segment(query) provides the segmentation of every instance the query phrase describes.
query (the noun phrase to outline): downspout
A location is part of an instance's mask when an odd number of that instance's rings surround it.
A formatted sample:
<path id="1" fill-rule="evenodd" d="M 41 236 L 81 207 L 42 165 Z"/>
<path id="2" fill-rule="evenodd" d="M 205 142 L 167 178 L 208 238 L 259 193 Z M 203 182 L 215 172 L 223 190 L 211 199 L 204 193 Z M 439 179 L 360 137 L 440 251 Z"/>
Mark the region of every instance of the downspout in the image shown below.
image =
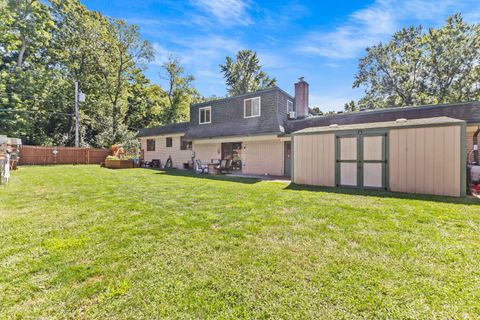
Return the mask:
<path id="1" fill-rule="evenodd" d="M 478 141 L 478 136 L 480 133 L 480 125 L 475 132 L 473 136 L 473 159 L 476 165 L 480 165 L 479 160 Z"/>

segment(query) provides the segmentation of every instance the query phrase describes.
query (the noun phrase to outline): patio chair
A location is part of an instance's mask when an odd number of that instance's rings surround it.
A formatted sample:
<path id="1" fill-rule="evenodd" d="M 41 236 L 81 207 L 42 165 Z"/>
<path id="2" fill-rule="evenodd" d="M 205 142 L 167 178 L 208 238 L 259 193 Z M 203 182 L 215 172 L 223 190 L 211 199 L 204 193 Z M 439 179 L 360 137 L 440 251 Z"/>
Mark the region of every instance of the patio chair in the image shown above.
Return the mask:
<path id="1" fill-rule="evenodd" d="M 227 160 L 226 159 L 222 159 L 219 163 L 220 164 L 215 165 L 214 168 L 218 170 L 221 170 L 225 168 Z"/>
<path id="2" fill-rule="evenodd" d="M 215 166 L 215 170 L 216 169 L 222 173 L 228 173 L 229 169 L 229 167 L 231 167 L 232 160 L 222 159 L 219 165 Z"/>
<path id="3" fill-rule="evenodd" d="M 161 168 L 161 163 L 160 159 L 152 159 L 150 163 L 150 167 L 153 168 Z"/>
<path id="4" fill-rule="evenodd" d="M 195 160 L 196 166 L 196 172 L 199 173 L 208 173 L 208 165 L 204 164 L 199 160 L 197 160 L 199 159 Z"/>
<path id="5" fill-rule="evenodd" d="M 227 160 L 226 168 L 225 169 L 226 173 L 230 173 L 233 169 L 233 160 L 229 159 L 231 160 Z"/>
<path id="6" fill-rule="evenodd" d="M 164 168 L 171 168 L 169 169 L 173 168 L 173 162 L 171 157 L 170 155 L 166 161 Z"/>

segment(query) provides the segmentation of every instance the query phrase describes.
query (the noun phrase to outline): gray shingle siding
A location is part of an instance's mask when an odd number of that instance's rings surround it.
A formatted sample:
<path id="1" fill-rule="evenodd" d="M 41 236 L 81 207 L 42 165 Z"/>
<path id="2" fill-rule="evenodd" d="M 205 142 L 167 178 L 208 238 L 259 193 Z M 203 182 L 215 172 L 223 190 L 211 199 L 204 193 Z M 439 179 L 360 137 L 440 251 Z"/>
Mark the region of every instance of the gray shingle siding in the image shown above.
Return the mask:
<path id="1" fill-rule="evenodd" d="M 294 98 L 282 91 L 278 91 L 277 94 L 277 115 L 278 121 L 281 126 L 285 128 L 286 124 L 288 120 L 287 104 L 287 100 L 290 100 L 293 104 L 294 102 Z"/>
<path id="2" fill-rule="evenodd" d="M 272 88 L 235 97 L 227 98 L 194 105 L 190 106 L 190 127 L 186 135 L 187 139 L 203 139 L 216 137 L 254 135 L 269 134 L 278 134 L 282 133 L 280 126 L 284 126 L 283 115 L 280 119 L 278 115 L 279 103 L 279 96 L 284 96 L 287 94 L 277 88 Z M 244 118 L 244 100 L 256 97 L 261 97 L 261 108 L 260 117 Z M 211 106 L 211 123 L 205 124 L 199 124 L 199 109 L 207 106 Z M 285 101 L 285 111 L 286 109 L 286 99 Z"/>
<path id="3" fill-rule="evenodd" d="M 287 123 L 286 132 L 289 133 L 310 127 L 328 126 L 331 124 L 336 124 L 340 125 L 391 121 L 401 118 L 413 119 L 426 118 L 445 116 L 466 121 L 468 123 L 480 123 L 480 102 L 470 102 L 466 103 L 462 103 L 438 105 L 434 105 L 410 107 L 403 107 L 359 112 L 347 113 L 330 116 L 326 116 L 310 117 L 302 120 L 288 121 Z"/>
<path id="4" fill-rule="evenodd" d="M 186 133 L 189 127 L 189 122 L 182 122 L 180 123 L 173 124 L 161 126 L 148 128 L 144 128 L 139 130 L 138 137 L 154 136 L 159 135 L 167 134 L 180 133 Z"/>
<path id="5" fill-rule="evenodd" d="M 469 124 L 480 123 L 480 102 L 473 102 L 450 104 L 395 108 L 341 114 L 330 116 L 321 116 L 295 120 L 288 120 L 287 107 L 287 100 L 291 100 L 295 105 L 295 99 L 280 88 L 275 87 L 248 94 L 196 104 L 190 106 L 190 122 L 186 122 L 158 127 L 141 129 L 138 135 L 140 137 L 160 135 L 175 133 L 186 133 L 187 138 L 193 140 L 220 137 L 291 133 L 309 127 L 327 126 L 331 124 L 353 124 L 390 121 L 400 118 L 415 119 L 445 116 L 466 121 Z M 261 97 L 261 117 L 244 118 L 244 100 L 252 97 Z M 211 124 L 199 124 L 199 108 L 211 105 Z"/>

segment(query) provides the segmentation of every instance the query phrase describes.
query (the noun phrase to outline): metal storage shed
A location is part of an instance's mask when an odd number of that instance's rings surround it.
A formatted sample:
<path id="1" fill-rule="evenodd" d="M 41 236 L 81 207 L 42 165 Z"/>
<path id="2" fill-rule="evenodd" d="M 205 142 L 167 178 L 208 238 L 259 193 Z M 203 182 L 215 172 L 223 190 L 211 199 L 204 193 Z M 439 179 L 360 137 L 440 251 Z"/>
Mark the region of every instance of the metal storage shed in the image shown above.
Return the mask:
<path id="1" fill-rule="evenodd" d="M 445 117 L 417 119 L 400 119 L 393 121 L 346 125 L 335 125 L 307 128 L 293 133 L 292 138 L 293 161 L 292 183 L 325 186 L 343 186 L 361 188 L 376 188 L 399 192 L 453 196 L 464 196 L 466 191 L 466 123 L 461 120 Z"/>

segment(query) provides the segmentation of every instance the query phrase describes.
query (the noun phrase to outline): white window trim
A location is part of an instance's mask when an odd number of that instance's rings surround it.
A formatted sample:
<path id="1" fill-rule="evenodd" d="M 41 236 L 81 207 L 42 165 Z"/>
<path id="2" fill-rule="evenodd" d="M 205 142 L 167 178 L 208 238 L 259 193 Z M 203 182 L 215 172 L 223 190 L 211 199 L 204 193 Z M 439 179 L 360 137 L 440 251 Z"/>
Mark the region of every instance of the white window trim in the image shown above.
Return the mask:
<path id="1" fill-rule="evenodd" d="M 290 111 L 294 111 L 294 108 L 293 101 L 292 101 L 288 99 L 287 100 L 287 113 L 292 112 Z M 289 101 L 291 104 L 291 110 L 289 110 Z"/>
<path id="2" fill-rule="evenodd" d="M 205 107 L 199 108 L 199 124 L 207 124 L 211 123 L 212 115 L 211 106 L 207 106 L 209 107 Z M 210 117 L 209 122 L 201 122 L 201 111 L 203 110 L 207 110 L 207 108 L 210 112 Z"/>
<path id="3" fill-rule="evenodd" d="M 258 97 L 254 97 L 246 99 L 244 99 L 244 118 L 249 118 L 260 117 L 261 115 L 261 98 L 259 95 Z M 257 115 L 250 116 L 246 116 L 246 101 L 249 100 L 254 100 L 257 99 L 259 100 L 259 114 Z"/>

